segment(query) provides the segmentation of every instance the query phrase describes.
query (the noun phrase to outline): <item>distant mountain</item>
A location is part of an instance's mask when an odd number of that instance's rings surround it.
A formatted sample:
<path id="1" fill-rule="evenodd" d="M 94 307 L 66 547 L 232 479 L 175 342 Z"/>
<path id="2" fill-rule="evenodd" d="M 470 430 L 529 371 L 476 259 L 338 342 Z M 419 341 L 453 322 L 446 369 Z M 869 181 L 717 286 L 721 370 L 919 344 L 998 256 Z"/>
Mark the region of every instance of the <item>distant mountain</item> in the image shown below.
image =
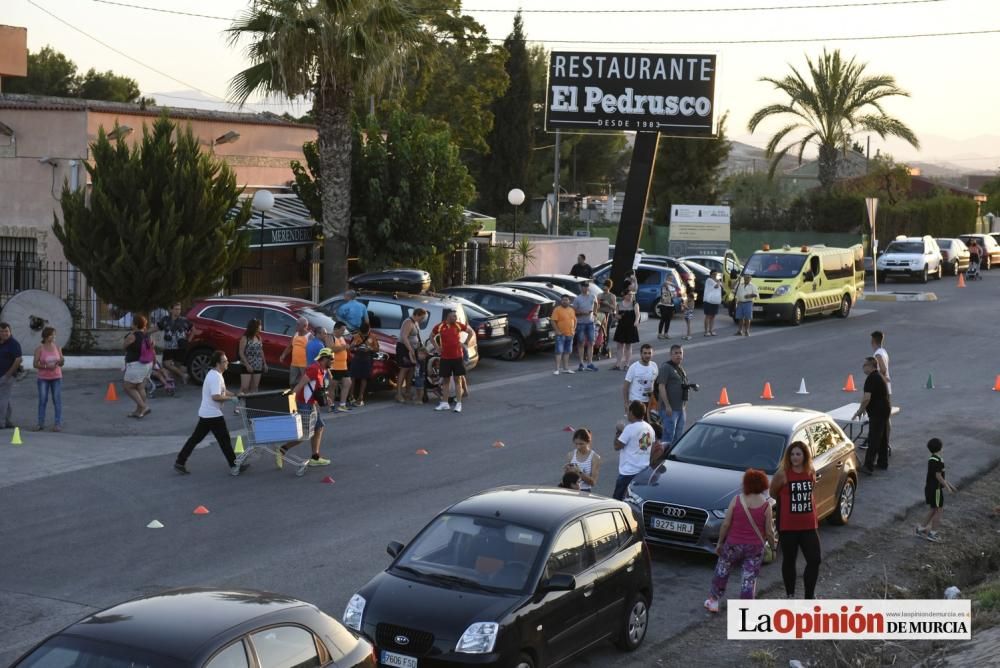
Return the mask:
<path id="1" fill-rule="evenodd" d="M 759 172 L 766 173 L 769 168 L 770 161 L 767 157 L 765 149 L 738 141 L 730 140 L 731 150 L 723 171 L 723 177 L 738 174 Z M 778 173 L 795 168 L 798 164 L 797 157 L 786 156 L 782 160 L 777 170 Z"/>

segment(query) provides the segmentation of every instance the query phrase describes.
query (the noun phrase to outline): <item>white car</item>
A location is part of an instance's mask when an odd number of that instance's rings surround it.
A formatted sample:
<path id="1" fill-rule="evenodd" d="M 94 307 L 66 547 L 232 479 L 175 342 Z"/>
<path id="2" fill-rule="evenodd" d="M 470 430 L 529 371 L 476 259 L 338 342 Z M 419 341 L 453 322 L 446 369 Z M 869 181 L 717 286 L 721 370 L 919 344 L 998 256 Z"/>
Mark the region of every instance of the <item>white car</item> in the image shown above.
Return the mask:
<path id="1" fill-rule="evenodd" d="M 899 277 L 916 278 L 926 283 L 931 275 L 940 280 L 943 274 L 943 260 L 941 252 L 934 238 L 926 235 L 922 237 L 910 237 L 900 236 L 888 244 L 876 260 L 876 267 L 879 274 L 886 280 Z"/>

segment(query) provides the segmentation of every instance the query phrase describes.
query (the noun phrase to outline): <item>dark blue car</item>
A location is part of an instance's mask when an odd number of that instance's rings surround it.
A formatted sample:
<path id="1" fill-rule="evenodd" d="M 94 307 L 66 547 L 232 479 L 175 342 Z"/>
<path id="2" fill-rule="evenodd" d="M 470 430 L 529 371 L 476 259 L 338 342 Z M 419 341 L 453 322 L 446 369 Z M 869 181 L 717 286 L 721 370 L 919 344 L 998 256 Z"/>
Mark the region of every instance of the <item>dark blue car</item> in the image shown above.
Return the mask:
<path id="1" fill-rule="evenodd" d="M 655 313 L 655 306 L 660 297 L 660 288 L 668 274 L 673 276 L 674 284 L 679 287 L 677 295 L 686 300 L 687 291 L 676 270 L 662 265 L 646 264 L 639 264 L 635 271 L 638 283 L 637 290 L 637 300 L 641 310 L 651 313 Z M 612 267 L 608 266 L 594 273 L 594 280 L 597 285 L 601 285 L 610 275 Z"/>

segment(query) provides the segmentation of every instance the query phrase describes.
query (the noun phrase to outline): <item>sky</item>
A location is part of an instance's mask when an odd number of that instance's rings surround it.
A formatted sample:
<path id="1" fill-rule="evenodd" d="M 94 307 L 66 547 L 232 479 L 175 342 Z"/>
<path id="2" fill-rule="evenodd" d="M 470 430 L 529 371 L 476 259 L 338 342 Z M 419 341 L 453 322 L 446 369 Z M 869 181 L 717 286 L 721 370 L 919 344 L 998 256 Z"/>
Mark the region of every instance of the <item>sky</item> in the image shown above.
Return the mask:
<path id="1" fill-rule="evenodd" d="M 745 127 L 754 110 L 783 98 L 759 77 L 783 77 L 791 66 L 804 67 L 806 55 L 815 58 L 825 46 L 867 63 L 870 73 L 891 74 L 912 97 L 888 100 L 886 110 L 908 124 L 922 141 L 920 153 L 901 142 L 872 137 L 872 154 L 877 148 L 900 159 L 945 162 L 970 170 L 996 170 L 1000 162 L 1000 87 L 995 84 L 995 62 L 1000 51 L 1000 3 L 996 0 L 660 0 L 464 0 L 463 11 L 476 17 L 499 42 L 510 32 L 514 13 L 521 5 L 528 39 L 558 50 L 718 54 L 716 110 L 729 112 L 728 136 L 761 147 L 780 123 L 764 124 L 751 136 Z M 172 106 L 203 106 L 203 100 L 225 101 L 230 78 L 247 65 L 241 49 L 229 46 L 224 31 L 229 21 L 155 12 L 121 5 L 134 5 L 231 18 L 248 8 L 247 0 L 0 0 L 0 24 L 27 26 L 30 51 L 49 44 L 75 61 L 80 69 L 111 70 L 137 79 L 143 93 Z M 281 112 L 288 107 L 280 100 L 257 100 L 251 109 Z M 959 33 L 990 31 L 980 34 L 861 40 L 847 38 Z M 817 40 L 776 43 L 730 43 L 743 40 Z M 308 109 L 300 104 L 292 113 Z"/>

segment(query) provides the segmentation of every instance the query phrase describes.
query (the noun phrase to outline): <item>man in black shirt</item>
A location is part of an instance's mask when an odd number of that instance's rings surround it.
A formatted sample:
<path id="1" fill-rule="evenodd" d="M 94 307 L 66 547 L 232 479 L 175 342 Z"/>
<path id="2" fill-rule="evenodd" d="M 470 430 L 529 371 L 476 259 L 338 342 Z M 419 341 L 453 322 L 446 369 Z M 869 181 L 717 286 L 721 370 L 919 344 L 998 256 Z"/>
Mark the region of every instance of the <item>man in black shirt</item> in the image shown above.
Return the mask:
<path id="1" fill-rule="evenodd" d="M 585 255 L 581 254 L 578 257 L 578 262 L 570 269 L 570 275 L 580 278 L 592 278 L 593 270 L 591 266 L 586 261 Z"/>
<path id="2" fill-rule="evenodd" d="M 891 405 L 886 382 L 878 370 L 877 360 L 873 357 L 866 357 L 863 367 L 866 376 L 863 399 L 854 417 L 859 417 L 863 413 L 867 412 L 869 420 L 868 446 L 862 471 L 868 474 L 873 474 L 875 465 L 884 470 L 888 468 L 888 446 L 887 429 L 891 411 Z"/>

